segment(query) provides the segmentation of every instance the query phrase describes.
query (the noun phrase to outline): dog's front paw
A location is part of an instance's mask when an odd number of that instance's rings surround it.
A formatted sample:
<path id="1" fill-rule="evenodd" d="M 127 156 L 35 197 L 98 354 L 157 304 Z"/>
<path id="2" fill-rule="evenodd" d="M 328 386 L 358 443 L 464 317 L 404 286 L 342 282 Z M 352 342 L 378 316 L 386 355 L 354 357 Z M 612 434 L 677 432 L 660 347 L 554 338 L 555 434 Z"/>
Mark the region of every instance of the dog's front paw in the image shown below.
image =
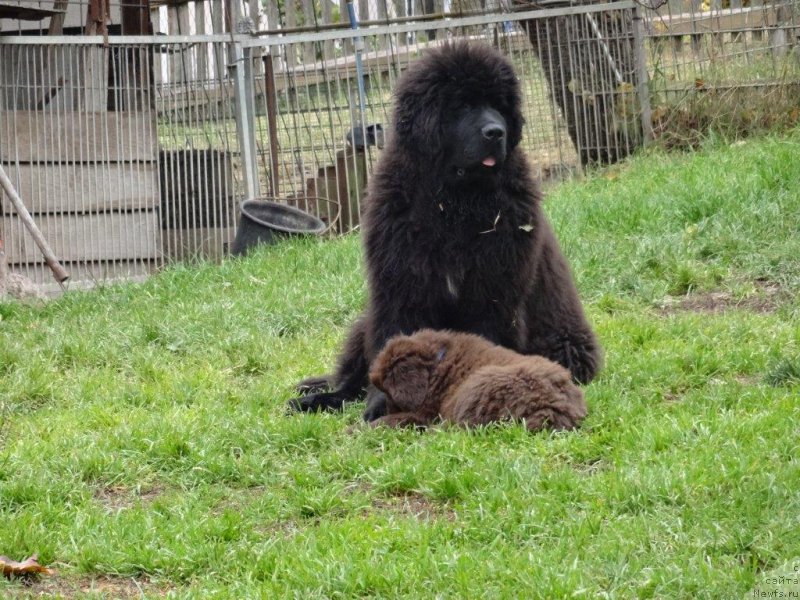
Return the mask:
<path id="1" fill-rule="evenodd" d="M 599 371 L 602 365 L 602 350 L 593 340 L 585 341 L 565 340 L 563 348 L 563 364 L 570 372 L 574 381 L 580 384 L 586 384 L 593 380 Z"/>
<path id="2" fill-rule="evenodd" d="M 333 387 L 332 383 L 333 377 L 330 375 L 322 375 L 324 376 L 309 377 L 297 383 L 295 387 L 296 391 L 302 394 L 312 394 L 329 391 Z"/>
<path id="3" fill-rule="evenodd" d="M 333 392 L 321 393 L 311 394 L 289 400 L 288 407 L 290 411 L 304 412 L 337 411 L 341 409 L 344 402 L 344 398 L 340 394 Z"/>
<path id="4" fill-rule="evenodd" d="M 365 411 L 363 417 L 366 422 L 372 422 L 386 415 L 387 413 L 387 399 L 385 394 L 381 392 L 377 392 L 370 395 L 367 400 L 367 406 Z"/>

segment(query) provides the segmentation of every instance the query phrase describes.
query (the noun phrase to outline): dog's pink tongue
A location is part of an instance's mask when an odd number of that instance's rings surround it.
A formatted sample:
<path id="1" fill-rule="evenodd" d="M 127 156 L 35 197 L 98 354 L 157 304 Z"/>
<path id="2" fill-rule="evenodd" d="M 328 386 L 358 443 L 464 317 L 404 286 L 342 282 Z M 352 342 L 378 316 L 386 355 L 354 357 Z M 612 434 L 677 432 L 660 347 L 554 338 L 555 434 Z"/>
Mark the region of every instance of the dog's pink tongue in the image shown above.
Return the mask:
<path id="1" fill-rule="evenodd" d="M 482 164 L 488 167 L 492 167 L 496 165 L 496 160 L 493 156 L 489 156 L 482 161 Z"/>

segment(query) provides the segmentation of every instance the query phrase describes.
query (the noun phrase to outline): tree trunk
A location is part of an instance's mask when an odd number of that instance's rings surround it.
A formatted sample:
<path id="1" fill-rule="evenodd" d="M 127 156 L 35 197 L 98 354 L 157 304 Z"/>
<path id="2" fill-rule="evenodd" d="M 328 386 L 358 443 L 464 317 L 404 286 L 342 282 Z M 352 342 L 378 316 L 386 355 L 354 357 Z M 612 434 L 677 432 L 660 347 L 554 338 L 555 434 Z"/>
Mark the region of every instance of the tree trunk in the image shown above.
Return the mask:
<path id="1" fill-rule="evenodd" d="M 625 157 L 641 144 L 643 140 L 639 106 L 636 95 L 636 59 L 633 32 L 633 10 L 615 10 L 611 11 L 533 19 L 525 22 L 527 34 L 539 58 L 550 89 L 551 97 L 561 110 L 582 165 L 605 164 L 615 163 Z M 514 0 L 515 7 L 527 6 L 526 0 Z"/>

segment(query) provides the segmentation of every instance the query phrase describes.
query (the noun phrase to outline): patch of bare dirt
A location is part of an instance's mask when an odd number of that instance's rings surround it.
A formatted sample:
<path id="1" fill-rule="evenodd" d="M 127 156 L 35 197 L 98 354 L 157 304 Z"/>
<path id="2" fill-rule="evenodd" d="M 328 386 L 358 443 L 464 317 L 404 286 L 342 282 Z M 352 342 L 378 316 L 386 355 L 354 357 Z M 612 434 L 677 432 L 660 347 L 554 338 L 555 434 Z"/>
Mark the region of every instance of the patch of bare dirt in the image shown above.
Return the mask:
<path id="1" fill-rule="evenodd" d="M 449 505 L 435 502 L 419 493 L 410 492 L 405 494 L 390 496 L 381 496 L 373 499 L 371 509 L 385 511 L 390 511 L 400 515 L 413 517 L 425 520 L 430 520 L 444 518 L 450 520 L 455 519 L 455 513 Z"/>
<path id="2" fill-rule="evenodd" d="M 590 476 L 609 470 L 610 466 L 606 461 L 601 458 L 594 458 L 581 461 L 574 461 L 570 463 L 571 467 L 579 474 Z"/>
<path id="3" fill-rule="evenodd" d="M 42 291 L 38 285 L 20 274 L 12 273 L 8 273 L 4 276 L 0 274 L 0 299 L 8 297 L 20 300 L 43 300 L 47 297 Z"/>
<path id="4" fill-rule="evenodd" d="M 735 296 L 729 292 L 723 291 L 698 293 L 678 298 L 671 297 L 662 302 L 659 308 L 663 314 L 672 314 L 682 312 L 693 312 L 717 314 L 732 310 L 742 310 L 762 314 L 767 314 L 775 311 L 788 301 L 789 295 L 780 285 L 770 282 L 756 282 L 756 287 L 753 293 L 742 296 Z"/>
<path id="5" fill-rule="evenodd" d="M 157 486 L 146 488 L 137 489 L 124 486 L 109 486 L 111 487 L 100 488 L 95 491 L 94 497 L 98 502 L 111 511 L 116 512 L 134 507 L 138 503 L 146 504 L 152 502 L 164 492 L 165 488 Z"/>
<path id="6" fill-rule="evenodd" d="M 346 495 L 360 493 L 367 494 L 362 505 L 360 502 L 348 509 L 339 509 L 323 514 L 300 518 L 291 517 L 261 524 L 257 529 L 260 534 L 272 538 L 277 537 L 290 538 L 319 522 L 348 518 L 359 515 L 374 515 L 380 512 L 390 512 L 397 515 L 425 520 L 443 519 L 452 520 L 456 519 L 456 513 L 449 504 L 437 502 L 418 492 L 401 492 L 396 494 L 377 491 L 371 484 L 363 482 L 352 482 L 343 488 L 342 493 Z M 235 502 L 226 502 L 212 510 L 215 514 L 236 506 Z M 263 487 L 240 491 L 244 494 L 255 494 L 263 492 Z"/>
<path id="7" fill-rule="evenodd" d="M 57 575 L 53 577 L 43 578 L 24 586 L 13 586 L 10 598 L 18 599 L 47 598 L 58 598 L 67 600 L 93 594 L 97 597 L 118 600 L 165 597 L 173 589 L 168 585 L 161 583 L 155 583 L 146 578 L 124 577 L 120 576 L 80 577 L 61 577 Z"/>
<path id="8" fill-rule="evenodd" d="M 761 381 L 758 377 L 751 375 L 738 374 L 734 376 L 734 380 L 739 384 L 748 386 L 752 385 L 756 385 Z"/>

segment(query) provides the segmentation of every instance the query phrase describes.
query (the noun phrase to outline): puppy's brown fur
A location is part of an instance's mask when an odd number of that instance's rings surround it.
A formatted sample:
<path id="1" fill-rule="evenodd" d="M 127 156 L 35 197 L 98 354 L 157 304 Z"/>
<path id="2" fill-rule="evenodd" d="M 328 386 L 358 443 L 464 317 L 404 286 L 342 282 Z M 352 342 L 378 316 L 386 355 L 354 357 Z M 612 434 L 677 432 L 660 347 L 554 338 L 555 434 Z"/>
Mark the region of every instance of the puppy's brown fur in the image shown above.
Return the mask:
<path id="1" fill-rule="evenodd" d="M 409 426 L 424 427 L 438 420 L 472 426 L 507 420 L 524 420 L 529 430 L 554 429 L 572 429 L 578 426 L 586 415 L 587 411 L 582 391 L 573 383 L 569 370 L 541 356 L 523 355 L 491 343 L 477 335 L 425 329 L 410 336 L 398 336 L 391 339 L 375 361 L 370 372 L 370 382 L 388 395 L 388 414 L 373 423 L 392 427 Z"/>

